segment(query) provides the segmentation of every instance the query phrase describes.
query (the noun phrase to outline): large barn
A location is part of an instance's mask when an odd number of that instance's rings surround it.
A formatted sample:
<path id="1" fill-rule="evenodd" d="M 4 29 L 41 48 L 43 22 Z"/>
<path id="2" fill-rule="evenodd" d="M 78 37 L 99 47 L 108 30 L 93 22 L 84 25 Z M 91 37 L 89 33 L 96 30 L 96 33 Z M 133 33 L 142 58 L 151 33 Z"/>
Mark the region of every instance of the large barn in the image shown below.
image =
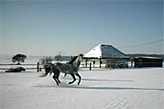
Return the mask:
<path id="1" fill-rule="evenodd" d="M 93 67 L 102 67 L 102 66 L 106 67 L 110 67 L 114 68 L 119 67 L 127 67 L 127 61 L 129 58 L 130 57 L 126 55 L 122 52 L 117 49 L 111 45 L 101 44 L 99 44 L 99 45 L 95 47 L 89 51 L 84 55 L 84 57 L 86 60 L 86 68 L 88 65 L 88 63 L 91 63 Z"/>

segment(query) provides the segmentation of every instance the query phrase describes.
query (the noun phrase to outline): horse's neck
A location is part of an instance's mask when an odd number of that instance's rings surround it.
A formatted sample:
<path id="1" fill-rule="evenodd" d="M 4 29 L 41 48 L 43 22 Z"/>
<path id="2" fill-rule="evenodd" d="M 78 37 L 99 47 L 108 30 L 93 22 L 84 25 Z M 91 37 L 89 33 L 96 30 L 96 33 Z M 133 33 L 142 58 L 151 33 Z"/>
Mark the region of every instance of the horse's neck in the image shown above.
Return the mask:
<path id="1" fill-rule="evenodd" d="M 71 64 L 74 66 L 79 67 L 81 62 L 79 58 L 79 57 Z"/>

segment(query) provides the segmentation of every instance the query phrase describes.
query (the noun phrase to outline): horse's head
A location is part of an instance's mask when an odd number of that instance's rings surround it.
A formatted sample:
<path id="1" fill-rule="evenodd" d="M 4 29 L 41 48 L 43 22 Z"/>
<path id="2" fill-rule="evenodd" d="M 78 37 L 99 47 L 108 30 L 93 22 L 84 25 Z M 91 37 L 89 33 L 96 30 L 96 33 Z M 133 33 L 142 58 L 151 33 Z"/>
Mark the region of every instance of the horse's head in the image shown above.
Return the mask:
<path id="1" fill-rule="evenodd" d="M 83 54 L 79 54 L 76 58 L 75 63 L 81 64 L 80 63 L 83 59 Z"/>
<path id="2" fill-rule="evenodd" d="M 79 54 L 78 57 L 80 62 L 81 61 L 83 60 L 83 54 Z"/>

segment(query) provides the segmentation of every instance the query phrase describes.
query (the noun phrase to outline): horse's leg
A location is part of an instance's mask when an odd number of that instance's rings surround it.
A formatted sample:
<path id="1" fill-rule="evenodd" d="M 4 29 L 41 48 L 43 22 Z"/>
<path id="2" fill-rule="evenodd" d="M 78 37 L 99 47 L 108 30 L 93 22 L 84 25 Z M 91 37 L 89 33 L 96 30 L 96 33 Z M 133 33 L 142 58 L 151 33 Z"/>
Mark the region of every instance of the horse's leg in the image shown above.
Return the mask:
<path id="1" fill-rule="evenodd" d="M 71 75 L 73 79 L 73 81 L 71 82 L 68 83 L 71 84 L 75 82 L 76 80 L 75 76 L 76 75 L 72 74 Z"/>
<path id="2" fill-rule="evenodd" d="M 58 69 L 54 69 L 54 73 L 53 78 L 56 82 L 58 86 L 60 82 L 61 83 L 59 79 L 60 71 Z"/>
<path id="3" fill-rule="evenodd" d="M 58 82 L 58 86 L 60 82 L 61 83 L 59 79 L 57 77 L 56 80 Z"/>
<path id="4" fill-rule="evenodd" d="M 54 74 L 52 78 L 54 79 L 58 86 L 59 84 L 60 83 L 61 83 L 59 79 L 57 78 L 60 77 Z"/>
<path id="5" fill-rule="evenodd" d="M 53 78 L 55 81 L 58 86 L 59 84 L 58 80 L 54 77 Z"/>
<path id="6" fill-rule="evenodd" d="M 58 70 L 56 77 L 56 78 L 59 84 L 60 83 L 61 83 L 59 79 L 60 71 Z"/>
<path id="7" fill-rule="evenodd" d="M 81 76 L 77 73 L 75 75 L 79 77 L 78 86 L 80 84 L 81 80 Z"/>
<path id="8" fill-rule="evenodd" d="M 56 82 L 58 86 L 60 82 L 61 84 L 61 82 L 58 77 L 53 77 L 53 78 Z"/>
<path id="9" fill-rule="evenodd" d="M 56 79 L 58 82 L 58 83 L 62 83 L 61 82 L 57 76 Z"/>
<path id="10" fill-rule="evenodd" d="M 60 83 L 62 82 L 58 79 L 60 78 L 57 78 L 58 82 Z"/>

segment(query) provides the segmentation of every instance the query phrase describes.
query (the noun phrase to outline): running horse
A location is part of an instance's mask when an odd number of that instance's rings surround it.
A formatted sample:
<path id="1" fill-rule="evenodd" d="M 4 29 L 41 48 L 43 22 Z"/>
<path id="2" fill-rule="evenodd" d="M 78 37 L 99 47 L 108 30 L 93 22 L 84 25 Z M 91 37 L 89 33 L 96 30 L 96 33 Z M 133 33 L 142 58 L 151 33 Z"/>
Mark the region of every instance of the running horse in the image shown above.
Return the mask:
<path id="1" fill-rule="evenodd" d="M 74 80 L 68 83 L 71 84 L 75 82 L 76 80 L 75 74 L 79 79 L 78 84 L 79 85 L 81 81 L 81 77 L 78 72 L 79 71 L 79 67 L 81 62 L 83 58 L 83 55 L 81 54 L 79 55 L 74 57 L 70 62 L 66 63 L 54 63 L 56 64 L 49 63 L 44 65 L 45 73 L 39 77 L 45 77 L 49 72 L 51 76 L 52 72 L 54 74 L 52 78 L 56 81 L 56 82 L 58 86 L 60 82 L 61 83 L 59 79 L 60 72 L 67 74 L 70 74 L 72 77 L 73 79 Z"/>

